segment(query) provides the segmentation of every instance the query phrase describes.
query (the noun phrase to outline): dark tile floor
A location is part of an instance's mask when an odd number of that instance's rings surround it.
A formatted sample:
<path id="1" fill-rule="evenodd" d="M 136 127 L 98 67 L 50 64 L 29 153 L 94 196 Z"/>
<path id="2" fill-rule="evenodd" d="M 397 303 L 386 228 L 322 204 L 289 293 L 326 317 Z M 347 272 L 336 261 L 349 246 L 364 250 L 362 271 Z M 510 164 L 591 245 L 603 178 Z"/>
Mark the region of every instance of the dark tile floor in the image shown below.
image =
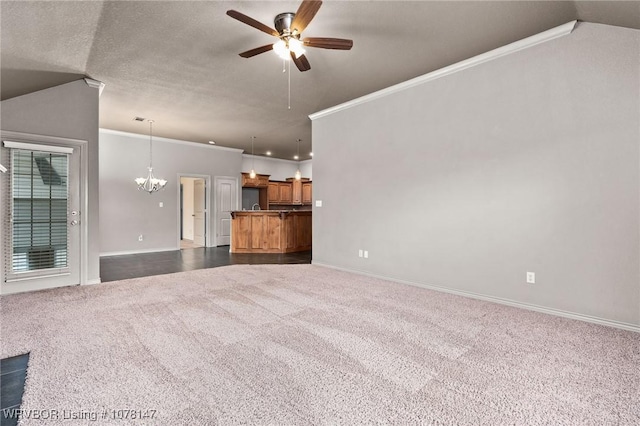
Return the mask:
<path id="1" fill-rule="evenodd" d="M 100 262 L 101 281 L 105 282 L 133 278 L 238 264 L 311 264 L 311 251 L 285 254 L 230 254 L 228 246 L 211 248 L 196 248 L 173 251 L 127 255 L 101 257 Z M 0 426 L 11 426 L 17 424 L 17 417 L 11 415 L 13 409 L 19 409 L 23 393 L 29 354 L 3 359 L 0 364 L 1 380 L 1 400 Z"/>
<path id="2" fill-rule="evenodd" d="M 100 262 L 101 281 L 106 282 L 138 277 L 149 276 L 238 264 L 311 264 L 311 251 L 283 254 L 230 254 L 228 245 L 220 247 L 198 248 L 161 252 L 126 255 L 101 257 Z"/>
<path id="3" fill-rule="evenodd" d="M 29 357 L 29 353 L 0 360 L 0 425 L 5 426 L 16 425 L 18 420 L 18 414 L 22 399 Z"/>

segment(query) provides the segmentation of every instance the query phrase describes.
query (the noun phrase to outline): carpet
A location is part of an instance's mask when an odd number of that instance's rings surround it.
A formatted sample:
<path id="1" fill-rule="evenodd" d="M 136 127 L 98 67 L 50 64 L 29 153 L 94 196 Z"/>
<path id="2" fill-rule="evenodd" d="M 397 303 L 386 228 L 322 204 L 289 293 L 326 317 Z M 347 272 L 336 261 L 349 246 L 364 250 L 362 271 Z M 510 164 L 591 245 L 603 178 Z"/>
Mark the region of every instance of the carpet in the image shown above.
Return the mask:
<path id="1" fill-rule="evenodd" d="M 240 265 L 127 280 L 93 286 L 72 287 L 0 297 L 2 357 L 31 352 L 20 424 L 90 424 L 224 425 L 229 424 L 291 425 L 381 424 L 566 425 L 640 425 L 640 334 L 400 284 L 311 265 Z"/>

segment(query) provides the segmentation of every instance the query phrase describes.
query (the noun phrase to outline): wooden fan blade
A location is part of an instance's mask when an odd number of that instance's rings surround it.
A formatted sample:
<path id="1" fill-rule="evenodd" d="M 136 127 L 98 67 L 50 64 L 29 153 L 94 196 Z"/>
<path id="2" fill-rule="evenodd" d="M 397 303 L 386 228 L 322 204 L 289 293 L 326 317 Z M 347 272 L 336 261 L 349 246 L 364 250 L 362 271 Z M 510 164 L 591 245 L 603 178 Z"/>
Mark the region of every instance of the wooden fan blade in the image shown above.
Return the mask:
<path id="1" fill-rule="evenodd" d="M 228 10 L 227 15 L 239 21 L 255 28 L 266 33 L 279 38 L 279 33 L 275 29 L 271 28 L 264 24 L 252 18 L 237 11 L 233 10 Z"/>
<path id="2" fill-rule="evenodd" d="M 328 49 L 346 50 L 350 50 L 353 46 L 353 40 L 347 39 L 331 38 L 327 38 L 309 37 L 302 40 L 305 46 Z"/>
<path id="3" fill-rule="evenodd" d="M 291 51 L 291 57 L 298 69 L 302 72 L 307 71 L 311 69 L 309 62 L 305 56 L 306 55 L 301 55 L 300 57 L 296 58 L 295 54 Z"/>
<path id="4" fill-rule="evenodd" d="M 290 28 L 293 31 L 297 29 L 298 34 L 302 33 L 314 17 L 322 5 L 322 1 L 318 0 L 304 0 L 301 4 L 296 13 L 293 21 Z"/>
<path id="5" fill-rule="evenodd" d="M 239 54 L 239 56 L 243 57 L 244 58 L 249 58 L 257 55 L 263 53 L 267 52 L 273 49 L 273 44 L 269 44 L 263 46 L 246 51 Z"/>

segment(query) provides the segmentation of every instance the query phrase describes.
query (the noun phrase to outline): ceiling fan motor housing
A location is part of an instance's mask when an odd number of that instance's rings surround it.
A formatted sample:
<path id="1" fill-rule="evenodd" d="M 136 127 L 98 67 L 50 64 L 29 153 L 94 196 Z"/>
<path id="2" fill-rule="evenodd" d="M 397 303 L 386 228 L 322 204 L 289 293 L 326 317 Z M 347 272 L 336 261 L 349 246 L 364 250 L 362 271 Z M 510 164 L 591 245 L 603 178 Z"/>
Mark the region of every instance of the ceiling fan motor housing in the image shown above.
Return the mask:
<path id="1" fill-rule="evenodd" d="M 275 28 L 281 36 L 284 35 L 291 35 L 291 26 L 296 14 L 291 12 L 287 12 L 279 14 L 275 17 L 274 22 Z"/>

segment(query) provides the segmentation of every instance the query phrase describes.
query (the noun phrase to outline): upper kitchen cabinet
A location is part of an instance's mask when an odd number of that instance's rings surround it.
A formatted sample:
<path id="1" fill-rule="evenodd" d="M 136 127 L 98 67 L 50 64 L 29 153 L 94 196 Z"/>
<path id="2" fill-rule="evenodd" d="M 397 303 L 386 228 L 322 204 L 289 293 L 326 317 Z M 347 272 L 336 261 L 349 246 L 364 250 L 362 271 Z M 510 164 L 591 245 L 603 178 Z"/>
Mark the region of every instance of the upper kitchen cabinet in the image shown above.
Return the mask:
<path id="1" fill-rule="evenodd" d="M 272 181 L 268 183 L 268 202 L 271 204 L 292 204 L 292 184 L 289 182 L 280 182 Z"/>
<path id="2" fill-rule="evenodd" d="M 278 203 L 279 201 L 280 196 L 279 191 L 279 183 L 277 182 L 269 182 L 268 185 L 267 194 L 268 202 L 271 203 Z"/>
<path id="3" fill-rule="evenodd" d="M 277 206 L 292 205 L 294 206 L 307 205 L 312 205 L 312 183 L 307 177 L 297 181 L 295 178 L 288 178 L 286 182 L 270 181 L 268 184 L 267 194 L 268 204 Z"/>
<path id="4" fill-rule="evenodd" d="M 301 178 L 299 181 L 294 178 L 288 178 L 287 180 L 292 186 L 292 204 L 296 205 L 311 204 L 311 186 L 312 184 L 309 178 Z"/>
<path id="5" fill-rule="evenodd" d="M 310 182 L 302 182 L 301 186 L 302 188 L 302 194 L 301 196 L 303 205 L 311 205 L 312 203 L 312 182 L 308 181 Z"/>
<path id="6" fill-rule="evenodd" d="M 279 187 L 280 197 L 280 202 L 283 204 L 290 204 L 293 202 L 292 199 L 292 185 L 288 183 L 280 183 Z"/>
<path id="7" fill-rule="evenodd" d="M 303 181 L 294 179 L 292 182 L 292 203 L 295 204 L 302 204 L 302 182 Z"/>
<path id="8" fill-rule="evenodd" d="M 269 182 L 269 175 L 265 175 L 257 174 L 255 178 L 251 178 L 249 173 L 242 173 L 242 187 L 261 188 L 268 188 Z"/>

